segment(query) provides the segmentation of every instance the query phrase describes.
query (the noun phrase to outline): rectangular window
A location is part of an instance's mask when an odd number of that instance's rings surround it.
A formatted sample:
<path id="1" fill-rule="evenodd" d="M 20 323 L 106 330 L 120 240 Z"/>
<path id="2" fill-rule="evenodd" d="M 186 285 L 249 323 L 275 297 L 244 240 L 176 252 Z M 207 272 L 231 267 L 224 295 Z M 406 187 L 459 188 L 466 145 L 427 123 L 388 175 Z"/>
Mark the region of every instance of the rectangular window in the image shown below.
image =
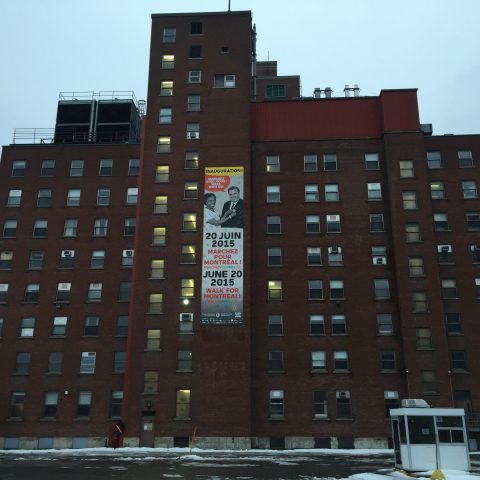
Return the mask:
<path id="1" fill-rule="evenodd" d="M 420 225 L 416 223 L 407 223 L 409 224 L 405 224 L 405 228 L 406 240 L 407 243 L 416 243 L 421 242 Z"/>
<path id="2" fill-rule="evenodd" d="M 311 371 L 312 373 L 319 372 L 325 372 L 326 368 L 327 368 L 326 361 L 326 355 L 324 351 L 312 351 L 311 354 Z"/>
<path id="3" fill-rule="evenodd" d="M 336 418 L 339 419 L 348 418 L 352 418 L 351 406 L 350 391 L 348 390 L 336 390 Z"/>
<path id="4" fill-rule="evenodd" d="M 445 198 L 445 192 L 444 183 L 441 181 L 433 181 L 435 182 L 430 182 L 430 195 L 432 200 L 446 199 Z"/>
<path id="5" fill-rule="evenodd" d="M 199 167 L 199 152 L 189 151 L 185 153 L 185 169 L 198 169 Z"/>
<path id="6" fill-rule="evenodd" d="M 321 254 L 321 248 L 319 247 L 307 247 L 307 265 L 310 266 L 320 266 L 322 265 Z"/>
<path id="7" fill-rule="evenodd" d="M 388 313 L 383 313 L 381 314 L 377 314 L 377 318 L 378 334 L 381 335 L 393 335 L 393 321 L 392 314 Z"/>
<path id="8" fill-rule="evenodd" d="M 108 206 L 110 203 L 110 188 L 101 188 L 97 189 L 97 196 L 96 205 L 99 206 Z"/>
<path id="9" fill-rule="evenodd" d="M 436 393 L 438 392 L 437 381 L 436 373 L 433 371 L 423 371 L 421 372 L 422 384 L 422 393 Z"/>
<path id="10" fill-rule="evenodd" d="M 92 393 L 89 391 L 79 391 L 78 395 L 77 404 L 77 409 L 76 414 L 77 418 L 89 418 L 91 409 Z"/>
<path id="11" fill-rule="evenodd" d="M 155 246 L 162 246 L 166 245 L 166 227 L 155 227 L 153 228 L 152 237 L 152 245 Z"/>
<path id="12" fill-rule="evenodd" d="M 340 215 L 326 215 L 326 227 L 327 233 L 341 233 L 341 228 Z"/>
<path id="13" fill-rule="evenodd" d="M 307 215 L 306 218 L 306 233 L 319 233 L 320 231 L 320 217 L 317 215 Z"/>
<path id="14" fill-rule="evenodd" d="M 270 418 L 284 418 L 284 394 L 283 390 L 270 390 Z"/>
<path id="15" fill-rule="evenodd" d="M 200 45 L 191 45 L 189 48 L 189 58 L 202 58 L 202 46 Z"/>
<path id="16" fill-rule="evenodd" d="M 267 188 L 267 197 L 266 199 L 267 203 L 279 203 L 280 201 L 280 186 L 278 185 L 268 185 Z"/>
<path id="17" fill-rule="evenodd" d="M 173 69 L 175 66 L 175 55 L 171 54 L 164 54 L 162 55 L 162 59 L 161 68 L 164 69 Z"/>
<path id="18" fill-rule="evenodd" d="M 376 300 L 386 300 L 390 299 L 390 295 L 389 280 L 387 279 L 374 279 L 374 283 L 375 297 Z"/>
<path id="19" fill-rule="evenodd" d="M 310 334 L 311 335 L 325 335 L 325 327 L 324 316 L 322 315 L 316 314 L 312 314 L 309 316 Z"/>
<path id="20" fill-rule="evenodd" d="M 387 260 L 386 247 L 384 246 L 372 246 L 371 248 L 372 260 L 372 264 L 375 265 L 385 265 L 387 264 Z"/>
<path id="21" fill-rule="evenodd" d="M 193 313 L 180 313 L 179 318 L 179 333 L 184 334 L 189 334 L 193 333 Z"/>
<path id="22" fill-rule="evenodd" d="M 15 369 L 15 374 L 21 375 L 25 375 L 29 373 L 30 362 L 31 358 L 31 354 L 27 352 L 19 352 L 16 354 Z"/>
<path id="23" fill-rule="evenodd" d="M 315 390 L 313 393 L 314 418 L 325 418 L 328 416 L 327 399 L 327 393 L 322 390 Z"/>
<path id="24" fill-rule="evenodd" d="M 196 122 L 190 122 L 186 124 L 186 139 L 189 140 L 196 140 L 200 139 L 200 124 Z"/>
<path id="25" fill-rule="evenodd" d="M 180 296 L 183 298 L 193 298 L 195 295 L 194 286 L 195 288 L 195 280 L 192 278 L 183 278 L 185 279 L 181 279 L 181 283 Z"/>
<path id="26" fill-rule="evenodd" d="M 89 283 L 87 298 L 88 303 L 89 302 L 99 302 L 101 301 L 102 291 L 102 283 Z"/>
<path id="27" fill-rule="evenodd" d="M 325 184 L 325 201 L 328 202 L 335 202 L 339 201 L 339 189 L 338 184 Z"/>
<path id="28" fill-rule="evenodd" d="M 25 177 L 26 161 L 22 160 L 16 160 L 18 161 L 13 161 L 12 168 L 11 177 Z"/>
<path id="29" fill-rule="evenodd" d="M 462 168 L 471 168 L 474 166 L 473 163 L 473 159 L 472 152 L 469 150 L 460 150 L 459 152 L 458 150 L 459 167 Z"/>
<path id="30" fill-rule="evenodd" d="M 177 372 L 191 372 L 193 365 L 193 358 L 191 349 L 181 349 L 177 351 Z"/>
<path id="31" fill-rule="evenodd" d="M 16 237 L 17 225 L 17 220 L 6 220 L 4 221 L 3 232 L 3 237 L 6 238 L 14 238 Z"/>
<path id="32" fill-rule="evenodd" d="M 160 94 L 160 96 L 173 96 L 173 84 L 174 86 L 173 80 L 163 80 L 165 81 L 161 81 Z"/>
<path id="33" fill-rule="evenodd" d="M 83 160 L 73 160 L 71 161 L 70 170 L 70 176 L 75 177 L 79 177 L 83 176 L 84 162 Z"/>
<path id="34" fill-rule="evenodd" d="M 50 207 L 51 205 L 52 194 L 52 190 L 50 189 L 40 189 L 38 190 L 37 203 L 37 207 Z"/>
<path id="35" fill-rule="evenodd" d="M 201 109 L 201 99 L 200 95 L 196 94 L 192 94 L 187 96 L 187 111 L 192 112 L 199 112 Z"/>
<path id="36" fill-rule="evenodd" d="M 282 351 L 272 351 L 268 352 L 268 371 L 271 372 L 283 372 L 284 370 L 283 353 Z"/>
<path id="37" fill-rule="evenodd" d="M 51 352 L 49 353 L 48 362 L 48 366 L 47 373 L 52 374 L 58 374 L 62 372 L 63 358 L 63 352 Z"/>
<path id="38" fill-rule="evenodd" d="M 323 285 L 322 280 L 308 280 L 308 299 L 311 300 L 323 300 Z"/>
<path id="39" fill-rule="evenodd" d="M 109 413 L 110 418 L 121 418 L 123 398 L 123 391 L 112 391 L 111 394 Z"/>
<path id="40" fill-rule="evenodd" d="M 185 244 L 187 245 L 182 245 L 181 258 L 181 259 L 180 263 L 189 264 L 195 264 L 196 262 L 196 247 L 195 245 Z"/>
<path id="41" fill-rule="evenodd" d="M 450 334 L 461 334 L 462 332 L 462 328 L 460 318 L 460 314 L 458 313 L 447 313 L 445 317 L 446 321 L 447 329 L 447 333 Z"/>
<path id="42" fill-rule="evenodd" d="M 279 155 L 267 155 L 266 158 L 266 172 L 269 173 L 273 173 L 280 172 L 280 159 Z"/>
<path id="43" fill-rule="evenodd" d="M 57 285 L 56 302 L 60 303 L 65 302 L 70 302 L 71 283 L 58 283 Z"/>
<path id="44" fill-rule="evenodd" d="M 157 153 L 170 153 L 171 151 L 171 137 L 169 136 L 159 136 L 157 142 Z"/>
<path id="45" fill-rule="evenodd" d="M 33 238 L 45 238 L 47 235 L 47 231 L 48 221 L 45 219 L 35 220 L 33 231 Z"/>
<path id="46" fill-rule="evenodd" d="M 227 74 L 216 74 L 214 77 L 214 88 L 235 88 L 235 84 L 236 80 L 235 75 Z"/>
<path id="47" fill-rule="evenodd" d="M 476 298 L 480 298 L 480 278 L 475 278 L 475 292 Z"/>
<path id="48" fill-rule="evenodd" d="M 46 392 L 44 396 L 43 418 L 54 418 L 56 417 L 58 402 L 58 392 Z"/>
<path id="49" fill-rule="evenodd" d="M 31 317 L 25 317 L 27 318 L 22 318 L 20 328 L 20 337 L 29 338 L 30 338 L 34 336 L 35 324 L 35 318 Z"/>
<path id="50" fill-rule="evenodd" d="M 422 291 L 414 291 L 412 293 L 413 313 L 428 313 L 428 308 L 427 297 L 426 292 Z"/>
<path id="51" fill-rule="evenodd" d="M 304 171 L 307 172 L 314 172 L 318 171 L 318 162 L 317 155 L 311 154 L 307 154 L 305 155 L 304 156 Z"/>
<path id="52" fill-rule="evenodd" d="M 403 209 L 406 210 L 413 210 L 417 209 L 416 191 L 403 191 L 402 194 L 402 201 Z"/>
<path id="53" fill-rule="evenodd" d="M 169 181 L 169 166 L 165 165 L 157 165 L 156 168 L 155 182 L 158 183 L 168 183 Z"/>
<path id="54" fill-rule="evenodd" d="M 159 314 L 163 313 L 163 294 L 161 293 L 153 293 L 149 294 L 149 313 L 154 314 Z"/>
<path id="55" fill-rule="evenodd" d="M 25 392 L 13 392 L 11 395 L 10 401 L 9 418 L 22 419 L 23 415 L 25 399 Z"/>
<path id="56" fill-rule="evenodd" d="M 80 373 L 85 374 L 92 374 L 95 372 L 96 352 L 82 352 L 81 356 Z"/>
<path id="57" fill-rule="evenodd" d="M 188 83 L 198 84 L 201 83 L 201 70 L 190 70 L 188 74 Z"/>
<path id="58" fill-rule="evenodd" d="M 383 232 L 384 230 L 384 221 L 383 214 L 370 214 L 369 217 L 370 228 L 370 232 Z"/>
<path id="59" fill-rule="evenodd" d="M 81 190 L 79 189 L 69 189 L 67 193 L 67 198 L 66 205 L 69 206 L 80 206 Z"/>
<path id="60" fill-rule="evenodd" d="M 178 389 L 176 393 L 176 418 L 189 419 L 190 417 L 191 389 Z"/>
<path id="61" fill-rule="evenodd" d="M 348 357 L 348 353 L 345 351 L 334 351 L 333 354 L 334 366 L 334 370 L 337 371 L 342 371 L 349 370 Z"/>
<path id="62" fill-rule="evenodd" d="M 99 218 L 101 219 L 95 219 L 94 226 L 94 231 L 93 236 L 96 237 L 105 237 L 107 236 L 108 226 L 108 219 L 104 218 Z"/>
<path id="63" fill-rule="evenodd" d="M 187 199 L 194 200 L 198 199 L 198 183 L 189 181 L 184 183 L 184 199 Z"/>
<path id="64" fill-rule="evenodd" d="M 318 185 L 314 184 L 309 184 L 305 185 L 305 202 L 318 202 L 319 200 L 319 194 Z"/>
<path id="65" fill-rule="evenodd" d="M 123 233 L 124 236 L 135 236 L 136 218 L 125 218 L 124 222 Z"/>
<path id="66" fill-rule="evenodd" d="M 127 336 L 128 332 L 128 316 L 126 315 L 121 315 L 117 317 L 116 328 L 116 335 L 119 336 Z"/>
<path id="67" fill-rule="evenodd" d="M 270 266 L 281 266 L 282 264 L 282 251 L 281 247 L 268 247 L 267 250 L 267 265 Z"/>
<path id="68" fill-rule="evenodd" d="M 284 85 L 266 85 L 265 90 L 265 98 L 268 99 L 278 99 L 285 98 L 286 96 L 286 86 Z"/>
<path id="69" fill-rule="evenodd" d="M 3 250 L 1 251 L 0 252 L 0 269 L 5 270 L 10 270 L 12 267 L 13 256 L 13 252 L 8 250 Z"/>
<path id="70" fill-rule="evenodd" d="M 458 293 L 455 279 L 443 279 L 442 281 L 441 279 L 442 298 L 447 299 L 451 299 L 458 298 Z"/>
<path id="71" fill-rule="evenodd" d="M 195 213 L 184 213 L 183 216 L 182 230 L 185 231 L 196 231 L 197 229 L 197 214 Z"/>
<path id="72" fill-rule="evenodd" d="M 7 303 L 8 291 L 9 285 L 7 284 L 0 284 L 0 303 L 2 304 Z"/>
<path id="73" fill-rule="evenodd" d="M 283 316 L 279 314 L 271 314 L 273 315 L 268 315 L 268 335 L 271 336 L 282 336 L 283 334 Z"/>
<path id="74" fill-rule="evenodd" d="M 90 268 L 97 269 L 102 269 L 104 268 L 105 260 L 105 250 L 93 250 L 91 254 L 90 264 Z"/>
<path id="75" fill-rule="evenodd" d="M 347 333 L 347 328 L 346 319 L 345 315 L 342 315 L 338 314 L 336 315 L 332 315 L 331 321 L 332 323 L 332 335 L 346 335 Z"/>
<path id="76" fill-rule="evenodd" d="M 330 280 L 330 299 L 333 300 L 341 300 L 345 298 L 344 284 L 343 280 Z"/>
<path id="77" fill-rule="evenodd" d="M 267 216 L 267 233 L 270 234 L 280 234 L 281 232 L 281 217 L 279 216 Z"/>
<path id="78" fill-rule="evenodd" d="M 27 284 L 25 289 L 24 296 L 24 302 L 27 303 L 37 303 L 39 299 L 39 293 L 40 285 L 35 283 L 36 284 Z"/>
<path id="79" fill-rule="evenodd" d="M 431 349 L 432 347 L 432 341 L 431 328 L 429 327 L 417 327 L 416 330 L 416 345 L 417 349 Z"/>
<path id="80" fill-rule="evenodd" d="M 368 170 L 379 170 L 379 154 L 377 153 L 366 153 L 364 158 L 365 160 L 365 169 Z"/>
<path id="81" fill-rule="evenodd" d="M 98 336 L 99 322 L 99 317 L 97 316 L 87 316 L 85 318 L 83 335 L 86 336 Z"/>
<path id="82" fill-rule="evenodd" d="M 111 159 L 102 159 L 100 160 L 99 169 L 99 176 L 112 176 L 113 172 L 113 160 Z"/>
<path id="83" fill-rule="evenodd" d="M 120 282 L 119 287 L 119 296 L 118 300 L 121 302 L 128 302 L 130 301 L 131 291 L 131 282 Z"/>
<path id="84" fill-rule="evenodd" d="M 408 260 L 409 269 L 409 273 L 410 277 L 421 277 L 425 276 L 424 265 L 424 261 L 423 257 L 409 257 Z"/>
<path id="85" fill-rule="evenodd" d="M 144 374 L 144 393 L 157 393 L 158 391 L 158 378 L 159 376 L 157 371 L 145 371 Z"/>
<path id="86" fill-rule="evenodd" d="M 7 206 L 12 207 L 19 207 L 21 203 L 22 190 L 9 190 L 7 201 Z"/>
<path id="87" fill-rule="evenodd" d="M 467 370 L 466 365 L 466 360 L 465 351 L 461 350 L 452 350 L 454 351 L 450 351 L 450 366 L 453 371 L 465 371 Z"/>
<path id="88" fill-rule="evenodd" d="M 176 41 L 176 28 L 174 27 L 164 27 L 163 32 L 163 43 L 175 43 Z"/>
<path id="89" fill-rule="evenodd" d="M 467 212 L 466 214 L 467 226 L 468 230 L 471 231 L 476 231 L 480 230 L 480 212 Z"/>
<path id="90" fill-rule="evenodd" d="M 463 197 L 465 199 L 477 199 L 478 197 L 478 192 L 477 188 L 476 181 L 470 180 L 466 181 L 462 181 L 462 185 Z"/>
<path id="91" fill-rule="evenodd" d="M 53 317 L 52 337 L 53 336 L 62 336 L 62 337 L 66 335 L 66 330 L 67 326 L 68 318 L 64 316 Z"/>
<path id="92" fill-rule="evenodd" d="M 63 236 L 66 237 L 77 237 L 78 219 L 65 219 L 64 223 Z"/>
<path id="93" fill-rule="evenodd" d="M 31 270 L 41 270 L 43 267 L 44 251 L 32 251 L 30 252 L 28 268 Z"/>
<path id="94" fill-rule="evenodd" d="M 400 160 L 399 162 L 400 178 L 413 178 L 414 176 L 414 168 L 413 161 L 411 160 Z"/>
<path id="95" fill-rule="evenodd" d="M 324 154 L 324 170 L 327 171 L 336 171 L 337 169 L 337 159 L 336 154 Z"/>
<path id="96" fill-rule="evenodd" d="M 135 177 L 139 175 L 140 164 L 140 160 L 138 159 L 130 159 L 129 161 L 128 172 L 128 176 L 133 176 Z"/>
<path id="97" fill-rule="evenodd" d="M 393 351 L 381 351 L 380 354 L 381 371 L 395 371 L 396 369 L 396 363 L 395 352 Z"/>
<path id="98" fill-rule="evenodd" d="M 453 250 L 451 245 L 437 245 L 437 250 L 438 262 L 442 264 L 447 263 L 454 263 Z"/>
<path id="99" fill-rule="evenodd" d="M 282 281 L 280 280 L 269 280 L 268 283 L 268 288 L 267 299 L 271 301 L 282 300 Z"/>
<path id="100" fill-rule="evenodd" d="M 380 183 L 367 183 L 367 197 L 369 201 L 375 200 L 374 201 L 383 199 L 382 198 L 381 185 Z"/>
<path id="101" fill-rule="evenodd" d="M 161 279 L 165 278 L 165 261 L 162 259 L 154 259 L 152 260 L 151 261 L 151 265 L 150 278 L 159 279 Z"/>
<path id="102" fill-rule="evenodd" d="M 438 169 L 442 167 L 441 161 L 441 157 L 440 152 L 436 151 L 429 151 L 431 152 L 427 152 L 427 168 L 430 169 Z"/>
<path id="103" fill-rule="evenodd" d="M 118 352 L 114 352 L 114 359 L 113 372 L 118 373 L 124 373 L 125 371 L 126 359 L 126 352 L 124 351 L 116 351 Z"/>
<path id="104" fill-rule="evenodd" d="M 55 160 L 43 160 L 42 163 L 40 175 L 42 177 L 54 177 Z"/>
<path id="105" fill-rule="evenodd" d="M 138 188 L 136 187 L 132 187 L 134 188 L 128 188 L 127 191 L 126 204 L 129 205 L 135 205 L 137 204 L 138 192 Z"/>
<path id="106" fill-rule="evenodd" d="M 390 410 L 392 409 L 399 408 L 400 406 L 399 395 L 397 391 L 384 391 L 384 398 L 385 410 L 386 418 L 390 418 Z"/>

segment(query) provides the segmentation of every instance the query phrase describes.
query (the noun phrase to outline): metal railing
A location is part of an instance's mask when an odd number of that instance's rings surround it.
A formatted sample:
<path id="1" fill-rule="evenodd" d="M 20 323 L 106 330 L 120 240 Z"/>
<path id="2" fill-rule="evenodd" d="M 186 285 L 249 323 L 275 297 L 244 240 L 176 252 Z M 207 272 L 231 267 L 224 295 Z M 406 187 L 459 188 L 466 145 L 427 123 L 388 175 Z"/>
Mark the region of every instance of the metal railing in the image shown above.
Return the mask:
<path id="1" fill-rule="evenodd" d="M 92 91 L 82 92 L 59 92 L 59 101 L 91 101 L 96 100 L 103 101 L 128 100 L 132 100 L 138 108 L 138 102 L 133 91 L 102 91 L 96 92 Z"/>
<path id="2" fill-rule="evenodd" d="M 466 412 L 465 415 L 465 419 L 467 428 L 480 428 L 480 412 Z"/>

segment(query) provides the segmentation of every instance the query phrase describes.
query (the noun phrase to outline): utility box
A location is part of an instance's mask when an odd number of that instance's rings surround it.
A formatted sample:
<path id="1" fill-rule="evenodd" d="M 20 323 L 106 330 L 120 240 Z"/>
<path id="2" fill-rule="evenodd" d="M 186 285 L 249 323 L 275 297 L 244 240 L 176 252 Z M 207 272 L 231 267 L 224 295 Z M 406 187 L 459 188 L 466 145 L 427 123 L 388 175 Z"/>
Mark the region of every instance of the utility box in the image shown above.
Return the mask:
<path id="1" fill-rule="evenodd" d="M 464 410 L 453 408 L 429 408 L 426 402 L 415 400 L 403 400 L 402 405 L 412 405 L 405 408 L 399 408 L 390 410 L 395 459 L 395 467 L 410 471 L 419 471 L 441 469 L 448 469 L 469 471 L 470 467 L 468 444 L 465 425 Z M 413 405 L 422 405 L 421 407 Z"/>

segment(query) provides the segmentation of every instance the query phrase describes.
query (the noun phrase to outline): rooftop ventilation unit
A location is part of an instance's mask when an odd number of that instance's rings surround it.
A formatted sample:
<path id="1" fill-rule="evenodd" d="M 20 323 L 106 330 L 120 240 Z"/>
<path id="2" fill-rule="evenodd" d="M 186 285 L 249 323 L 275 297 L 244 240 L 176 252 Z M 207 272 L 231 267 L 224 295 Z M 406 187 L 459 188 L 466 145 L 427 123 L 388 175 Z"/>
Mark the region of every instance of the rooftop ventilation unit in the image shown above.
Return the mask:
<path id="1" fill-rule="evenodd" d="M 425 400 L 421 399 L 402 399 L 401 403 L 403 408 L 430 408 L 430 406 Z"/>

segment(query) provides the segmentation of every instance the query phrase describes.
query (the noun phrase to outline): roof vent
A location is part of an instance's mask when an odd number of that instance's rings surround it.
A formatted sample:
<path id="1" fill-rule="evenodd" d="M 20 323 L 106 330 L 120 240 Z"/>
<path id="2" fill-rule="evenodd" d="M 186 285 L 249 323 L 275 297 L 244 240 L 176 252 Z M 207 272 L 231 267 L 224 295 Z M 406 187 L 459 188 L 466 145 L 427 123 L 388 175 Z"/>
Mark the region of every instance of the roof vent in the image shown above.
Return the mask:
<path id="1" fill-rule="evenodd" d="M 430 406 L 425 400 L 421 399 L 402 399 L 402 407 L 407 408 L 430 408 Z"/>

